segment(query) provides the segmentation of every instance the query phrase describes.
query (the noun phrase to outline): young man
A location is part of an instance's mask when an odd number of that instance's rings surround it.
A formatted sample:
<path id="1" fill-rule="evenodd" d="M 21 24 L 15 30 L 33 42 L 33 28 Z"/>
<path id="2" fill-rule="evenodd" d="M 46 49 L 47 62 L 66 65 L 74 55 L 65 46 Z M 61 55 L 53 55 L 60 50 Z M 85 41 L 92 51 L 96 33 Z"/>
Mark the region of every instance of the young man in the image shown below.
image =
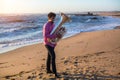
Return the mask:
<path id="1" fill-rule="evenodd" d="M 62 37 L 59 35 L 50 35 L 50 33 L 53 29 L 55 25 L 54 26 L 54 22 L 56 15 L 56 14 L 52 12 L 51 11 L 48 15 L 48 22 L 44 24 L 43 28 L 43 32 L 44 42 L 46 48 L 48 52 L 47 61 L 46 63 L 47 67 L 46 69 L 47 73 L 54 73 L 57 78 L 59 78 L 59 76 L 57 74 L 56 66 L 55 59 L 56 57 L 54 49 L 57 44 L 54 44 L 50 42 L 51 40 L 56 38 L 57 37 Z M 52 66 L 52 71 L 51 69 Z"/>

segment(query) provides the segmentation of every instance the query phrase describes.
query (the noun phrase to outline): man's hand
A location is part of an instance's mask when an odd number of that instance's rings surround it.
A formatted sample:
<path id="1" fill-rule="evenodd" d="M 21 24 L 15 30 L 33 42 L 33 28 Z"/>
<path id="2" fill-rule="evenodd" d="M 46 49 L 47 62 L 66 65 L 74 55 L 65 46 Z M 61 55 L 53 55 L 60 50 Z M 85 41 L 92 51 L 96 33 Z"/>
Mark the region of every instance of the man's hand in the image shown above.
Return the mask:
<path id="1" fill-rule="evenodd" d="M 59 32 L 57 35 L 58 38 L 62 38 L 62 36 Z"/>

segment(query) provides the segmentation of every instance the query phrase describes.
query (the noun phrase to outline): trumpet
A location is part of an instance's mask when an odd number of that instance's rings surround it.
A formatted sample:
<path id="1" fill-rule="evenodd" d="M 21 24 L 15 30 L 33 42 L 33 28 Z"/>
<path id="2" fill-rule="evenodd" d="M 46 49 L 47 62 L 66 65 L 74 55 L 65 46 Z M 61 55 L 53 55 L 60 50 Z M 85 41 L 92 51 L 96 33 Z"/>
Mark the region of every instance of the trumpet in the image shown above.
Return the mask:
<path id="1" fill-rule="evenodd" d="M 69 21 L 70 21 L 70 19 L 66 14 L 62 13 L 61 12 L 61 17 L 57 25 L 55 25 L 55 26 L 51 32 L 50 35 L 54 35 L 52 34 L 57 35 L 61 35 L 61 37 L 56 37 L 55 39 L 51 39 L 49 40 L 52 44 L 56 44 L 65 34 L 66 32 L 66 28 L 61 26 L 63 25 L 63 24 Z"/>

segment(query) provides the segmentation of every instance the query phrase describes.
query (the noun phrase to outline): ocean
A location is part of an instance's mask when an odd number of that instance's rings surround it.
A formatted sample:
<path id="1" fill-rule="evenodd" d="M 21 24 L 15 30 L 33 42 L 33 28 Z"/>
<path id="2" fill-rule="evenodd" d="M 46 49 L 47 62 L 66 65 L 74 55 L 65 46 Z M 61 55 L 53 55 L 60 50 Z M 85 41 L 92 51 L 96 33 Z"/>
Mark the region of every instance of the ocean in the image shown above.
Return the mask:
<path id="1" fill-rule="evenodd" d="M 17 15 L 0 15 L 0 53 L 3 53 L 20 47 L 43 42 L 42 29 L 45 22 L 47 22 L 47 15 L 45 14 L 21 14 L 23 15 L 17 14 L 19 15 L 15 14 Z M 63 26 L 66 27 L 67 31 L 67 32 L 64 37 L 65 38 L 69 37 L 82 32 L 88 32 L 102 30 L 107 30 L 114 29 L 115 27 L 120 25 L 120 18 L 115 18 L 111 16 L 80 16 L 72 14 L 67 15 L 71 18 L 70 22 L 64 24 Z M 55 22 L 56 25 L 59 20 L 60 18 L 60 15 L 57 15 Z"/>

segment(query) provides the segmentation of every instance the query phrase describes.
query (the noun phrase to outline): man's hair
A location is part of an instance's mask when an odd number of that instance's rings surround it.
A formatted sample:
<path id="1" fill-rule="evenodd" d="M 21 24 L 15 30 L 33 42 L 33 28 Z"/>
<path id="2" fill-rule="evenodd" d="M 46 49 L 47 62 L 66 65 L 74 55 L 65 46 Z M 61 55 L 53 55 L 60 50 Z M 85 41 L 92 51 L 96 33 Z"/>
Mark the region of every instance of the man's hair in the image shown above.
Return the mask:
<path id="1" fill-rule="evenodd" d="M 56 14 L 52 12 L 51 12 L 49 13 L 48 14 L 48 18 L 55 17 L 56 17 Z"/>

